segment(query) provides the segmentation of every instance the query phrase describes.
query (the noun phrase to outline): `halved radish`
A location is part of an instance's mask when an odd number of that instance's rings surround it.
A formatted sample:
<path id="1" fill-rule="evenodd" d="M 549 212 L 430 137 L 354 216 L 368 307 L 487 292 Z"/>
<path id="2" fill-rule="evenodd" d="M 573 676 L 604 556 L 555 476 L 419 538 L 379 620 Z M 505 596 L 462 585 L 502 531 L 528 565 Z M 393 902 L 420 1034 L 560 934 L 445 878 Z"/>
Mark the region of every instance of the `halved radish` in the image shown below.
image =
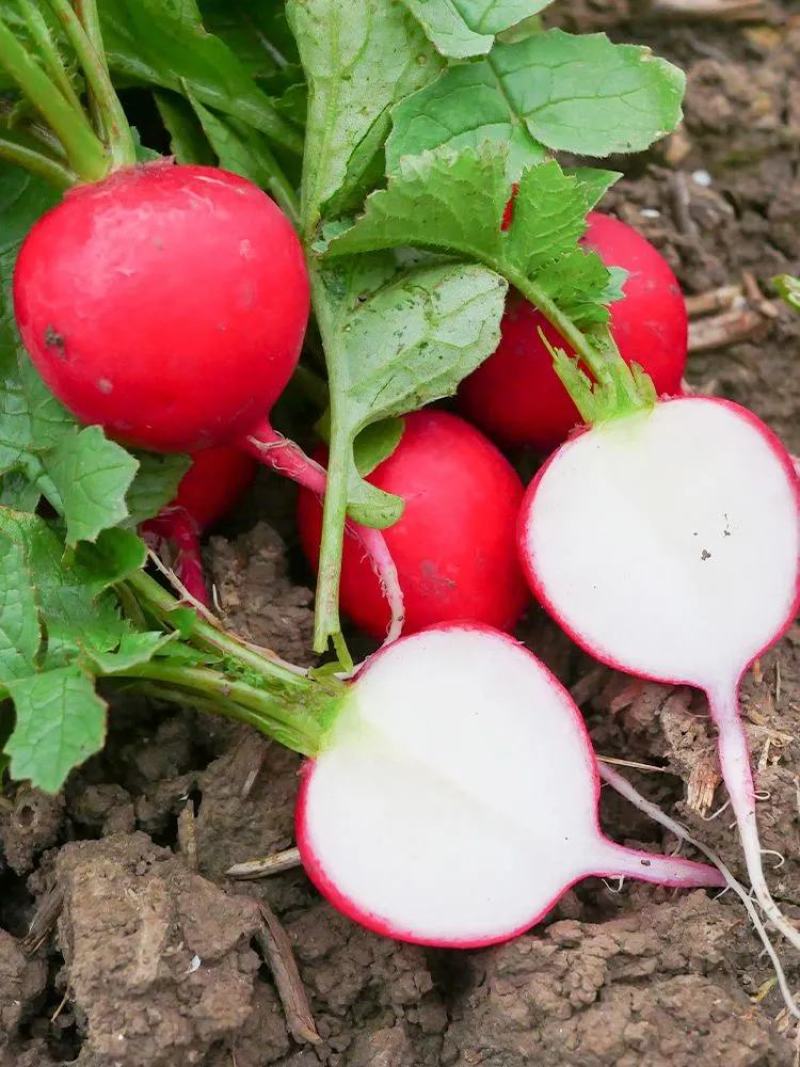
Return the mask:
<path id="1" fill-rule="evenodd" d="M 739 826 L 750 881 L 766 914 L 798 948 L 800 935 L 783 917 L 769 894 L 764 876 L 756 820 L 754 787 L 746 738 L 738 710 L 738 685 L 749 664 L 785 632 L 800 608 L 800 486 L 791 459 L 775 436 L 750 412 L 728 401 L 693 396 L 659 403 L 652 411 L 610 420 L 572 438 L 551 457 L 529 489 L 520 515 L 521 554 L 533 591 L 575 641 L 606 664 L 646 677 L 705 689 L 717 729 L 721 768 Z"/>
<path id="2" fill-rule="evenodd" d="M 297 840 L 304 866 L 317 887 L 341 911 L 372 930 L 405 941 L 451 947 L 481 946 L 508 939 L 541 919 L 570 885 L 591 874 L 623 875 L 682 887 L 722 885 L 719 872 L 700 863 L 627 849 L 605 838 L 598 824 L 599 780 L 595 758 L 581 716 L 566 690 L 536 658 L 506 635 L 485 627 L 455 624 L 411 635 L 376 654 L 356 678 L 317 757 L 305 765 L 297 812 Z"/>

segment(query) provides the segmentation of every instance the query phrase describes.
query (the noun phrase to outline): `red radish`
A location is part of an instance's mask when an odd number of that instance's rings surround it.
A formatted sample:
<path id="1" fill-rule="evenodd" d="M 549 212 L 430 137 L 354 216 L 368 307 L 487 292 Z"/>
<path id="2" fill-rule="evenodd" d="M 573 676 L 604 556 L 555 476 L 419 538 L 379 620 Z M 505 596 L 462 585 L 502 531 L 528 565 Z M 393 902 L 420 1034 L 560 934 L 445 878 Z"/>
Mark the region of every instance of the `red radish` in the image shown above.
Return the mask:
<path id="1" fill-rule="evenodd" d="M 758 900 L 770 920 L 799 948 L 800 933 L 785 920 L 770 896 L 764 877 L 755 811 L 755 793 L 746 737 L 738 709 L 738 684 L 750 663 L 785 632 L 800 608 L 800 484 L 791 459 L 775 436 L 750 412 L 728 401 L 692 396 L 657 404 L 652 411 L 610 420 L 572 438 L 551 457 L 527 492 L 520 519 L 520 552 L 534 593 L 579 645 L 608 665 L 648 678 L 698 687 L 706 692 L 717 729 L 721 769 L 739 827 L 749 876 Z"/>
<path id="2" fill-rule="evenodd" d="M 575 353 L 541 312 L 517 294 L 511 294 L 502 324 L 502 337 L 497 351 L 463 382 L 458 396 L 462 412 L 498 441 L 509 445 L 530 444 L 545 452 L 562 442 L 582 419 L 554 369 L 550 351 L 539 335 L 540 329 L 552 346 Z M 611 305 L 611 332 L 625 362 L 638 364 L 649 374 L 659 395 L 680 394 L 687 353 L 687 312 L 681 292 L 672 270 L 657 250 L 633 228 L 607 215 L 590 213 L 584 244 L 595 249 L 606 264 L 628 270 L 623 299 Z"/>
<path id="3" fill-rule="evenodd" d="M 337 908 L 371 930 L 401 940 L 446 947 L 476 947 L 509 939 L 539 921 L 573 883 L 591 875 L 625 876 L 682 887 L 722 885 L 718 870 L 688 860 L 627 849 L 605 838 L 598 824 L 599 775 L 584 723 L 568 692 L 535 657 L 506 635 L 486 628 L 461 624 L 432 629 L 404 639 L 379 652 L 356 677 L 316 758 L 305 765 L 296 815 L 297 840 L 303 864 L 317 887 Z"/>
<path id="4" fill-rule="evenodd" d="M 488 440 L 462 419 L 440 410 L 426 410 L 406 416 L 404 431 L 397 449 L 369 475 L 368 482 L 405 500 L 404 514 L 396 524 L 383 532 L 386 546 L 395 563 L 405 603 L 405 634 L 446 621 L 473 620 L 504 629 L 513 628 L 529 598 L 516 556 L 515 541 L 516 520 L 523 493 L 522 483 L 510 464 Z M 379 583 L 356 541 L 347 539 L 344 548 L 340 595 L 342 608 L 361 628 L 376 637 L 386 632 L 389 612 Z M 298 520 L 301 543 L 312 566 L 318 566 L 322 518 L 319 503 L 312 494 L 300 492 Z"/>
<path id="5" fill-rule="evenodd" d="M 160 551 L 162 541 L 172 545 L 175 555 L 173 567 L 178 578 L 190 594 L 204 605 L 209 603 L 203 568 L 200 545 L 200 535 L 228 513 L 251 483 L 255 469 L 255 461 L 239 447 L 229 445 L 204 450 L 192 456 L 192 464 L 180 483 L 175 500 L 160 512 L 158 516 L 142 525 L 141 532 L 153 545 L 156 551 Z"/>
<path id="6" fill-rule="evenodd" d="M 190 451 L 233 441 L 267 415 L 289 380 L 299 356 L 309 312 L 309 286 L 302 248 L 287 218 L 267 195 L 247 180 L 215 168 L 158 162 L 117 171 L 103 181 L 77 187 L 36 223 L 23 244 L 14 273 L 15 316 L 27 350 L 51 391 L 83 422 L 101 425 L 113 436 L 129 444 L 160 451 Z"/>

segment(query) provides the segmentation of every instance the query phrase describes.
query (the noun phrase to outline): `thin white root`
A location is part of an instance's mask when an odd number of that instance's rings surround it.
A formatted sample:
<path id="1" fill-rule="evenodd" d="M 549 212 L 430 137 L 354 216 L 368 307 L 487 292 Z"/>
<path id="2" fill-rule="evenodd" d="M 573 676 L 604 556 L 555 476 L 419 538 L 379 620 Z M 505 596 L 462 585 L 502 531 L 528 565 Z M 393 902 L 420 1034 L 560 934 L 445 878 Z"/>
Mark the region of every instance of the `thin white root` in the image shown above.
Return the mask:
<path id="1" fill-rule="evenodd" d="M 762 850 L 756 818 L 755 788 L 746 733 L 739 713 L 738 696 L 735 688 L 709 693 L 709 704 L 712 718 L 718 730 L 718 748 L 722 773 L 735 815 L 747 870 L 757 901 L 766 917 L 796 950 L 800 951 L 800 931 L 789 921 L 771 895 L 764 872 L 761 855 Z"/>
<path id="2" fill-rule="evenodd" d="M 692 836 L 684 826 L 666 814 L 655 804 L 644 797 L 621 775 L 606 764 L 600 763 L 599 772 L 602 779 L 636 808 L 667 829 L 680 839 L 692 845 L 699 851 L 720 871 L 728 886 L 741 900 L 771 962 L 786 1008 L 795 1018 L 800 1019 L 800 1010 L 786 979 L 780 960 L 750 895 L 718 856 L 710 849 Z"/>

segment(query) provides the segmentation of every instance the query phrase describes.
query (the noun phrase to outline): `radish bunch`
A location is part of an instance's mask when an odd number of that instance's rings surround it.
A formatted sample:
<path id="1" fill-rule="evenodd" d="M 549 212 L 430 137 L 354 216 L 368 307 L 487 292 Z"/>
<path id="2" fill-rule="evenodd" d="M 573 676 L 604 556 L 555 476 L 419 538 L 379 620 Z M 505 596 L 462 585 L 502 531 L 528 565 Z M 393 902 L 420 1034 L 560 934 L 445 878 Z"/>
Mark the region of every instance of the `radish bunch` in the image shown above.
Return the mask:
<path id="1" fill-rule="evenodd" d="M 93 516 L 87 543 L 37 514 L 3 519 L 25 616 L 0 695 L 14 700 L 21 726 L 7 743 L 13 767 L 34 764 L 30 708 L 62 708 L 78 692 L 71 762 L 59 752 L 55 785 L 101 744 L 103 704 L 91 686 L 101 676 L 247 723 L 306 756 L 297 808 L 297 842 L 309 877 L 336 907 L 374 931 L 426 945 L 483 946 L 516 935 L 541 919 L 570 885 L 590 875 L 625 876 L 680 887 L 724 885 L 718 870 L 692 861 L 628 849 L 605 837 L 598 823 L 599 774 L 588 735 L 572 698 L 540 661 L 508 636 L 533 593 L 580 646 L 616 668 L 705 690 L 719 734 L 720 758 L 756 895 L 772 922 L 800 948 L 800 937 L 770 898 L 761 863 L 752 772 L 736 694 L 744 670 L 788 626 L 800 605 L 800 491 L 790 459 L 770 432 L 743 408 L 706 398 L 654 399 L 679 392 L 686 358 L 686 310 L 674 276 L 660 255 L 629 226 L 589 210 L 614 175 L 562 169 L 551 154 L 560 149 L 602 156 L 647 145 L 680 119 L 681 75 L 646 52 L 538 29 L 507 42 L 500 12 L 496 34 L 461 33 L 457 62 L 447 65 L 452 39 L 391 0 L 364 5 L 292 0 L 286 6 L 309 91 L 303 159 L 282 163 L 301 138 L 261 96 L 256 129 L 187 95 L 205 137 L 275 193 L 280 206 L 254 182 L 214 166 L 137 161 L 133 136 L 110 80 L 94 4 L 49 0 L 86 79 L 86 108 L 44 20 L 34 22 L 41 54 L 29 54 L 0 14 L 0 64 L 49 129 L 0 139 L 0 151 L 71 188 L 29 231 L 15 265 L 12 302 L 22 341 L 42 379 L 77 419 L 108 431 L 102 447 L 192 453 L 193 464 L 173 501 L 141 530 L 151 541 L 172 541 L 184 587 L 206 602 L 198 538 L 247 488 L 256 459 L 301 485 L 297 521 L 302 548 L 319 574 L 314 649 L 339 654 L 331 669 L 306 673 L 226 633 L 204 613 L 187 612 L 135 562 L 142 543 Z M 526 77 L 578 68 L 589 86 L 604 84 L 611 58 L 625 70 L 623 102 L 603 94 L 603 115 L 576 146 L 566 124 L 518 92 Z M 297 370 L 312 310 L 308 360 L 324 355 L 328 381 L 314 386 L 319 432 L 330 444 L 313 459 L 273 428 L 269 415 Z M 82 611 L 103 603 L 97 632 L 63 633 L 70 611 L 59 612 L 52 642 L 37 585 L 24 586 L 40 558 L 70 570 L 60 583 L 46 573 L 47 590 L 85 585 Z M 527 490 L 501 451 L 465 419 L 428 405 L 457 393 L 461 411 L 500 443 L 556 450 Z M 82 436 L 70 425 L 68 458 L 37 471 L 36 492 L 58 506 Z M 339 603 L 353 621 L 387 645 L 355 670 L 339 625 Z M 592 106 L 593 93 L 560 84 L 552 99 Z M 619 302 L 607 266 L 627 270 Z M 125 455 L 121 508 L 137 463 Z M 31 470 L 51 446 L 26 445 Z M 343 26 L 360 46 L 342 60 Z M 487 47 L 500 58 L 485 79 Z M 507 126 L 513 153 L 494 137 Z M 261 94 L 247 71 L 241 89 Z"/>

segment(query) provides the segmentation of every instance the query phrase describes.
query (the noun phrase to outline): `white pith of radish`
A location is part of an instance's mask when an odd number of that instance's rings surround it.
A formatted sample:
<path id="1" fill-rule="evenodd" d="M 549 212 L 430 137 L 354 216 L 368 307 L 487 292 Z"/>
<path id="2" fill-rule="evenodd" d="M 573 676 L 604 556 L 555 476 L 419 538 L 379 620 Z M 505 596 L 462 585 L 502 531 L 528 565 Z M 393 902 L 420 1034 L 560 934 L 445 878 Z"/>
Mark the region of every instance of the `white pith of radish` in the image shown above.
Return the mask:
<path id="1" fill-rule="evenodd" d="M 756 823 L 754 788 L 746 738 L 738 710 L 738 685 L 751 661 L 782 635 L 797 613 L 800 602 L 800 513 L 797 476 L 790 458 L 773 434 L 751 413 L 733 403 L 694 396 L 659 403 L 652 412 L 613 420 L 574 437 L 553 455 L 530 488 L 521 512 L 520 552 L 534 592 L 578 644 L 611 666 L 662 681 L 684 683 L 705 690 L 717 729 L 721 768 L 739 826 L 749 876 L 760 904 L 782 932 L 800 948 L 800 934 L 783 917 L 770 897 L 764 878 Z"/>
<path id="2" fill-rule="evenodd" d="M 315 884 L 339 909 L 379 933 L 420 943 L 466 947 L 501 941 L 532 926 L 571 884 L 590 874 L 624 875 L 681 886 L 720 885 L 719 872 L 702 864 L 626 849 L 604 838 L 597 821 L 599 785 L 595 759 L 583 722 L 568 693 L 536 658 L 503 634 L 485 628 L 459 625 L 421 632 L 379 652 L 356 679 L 320 755 L 307 765 L 297 811 L 297 839 L 304 865 Z"/>

